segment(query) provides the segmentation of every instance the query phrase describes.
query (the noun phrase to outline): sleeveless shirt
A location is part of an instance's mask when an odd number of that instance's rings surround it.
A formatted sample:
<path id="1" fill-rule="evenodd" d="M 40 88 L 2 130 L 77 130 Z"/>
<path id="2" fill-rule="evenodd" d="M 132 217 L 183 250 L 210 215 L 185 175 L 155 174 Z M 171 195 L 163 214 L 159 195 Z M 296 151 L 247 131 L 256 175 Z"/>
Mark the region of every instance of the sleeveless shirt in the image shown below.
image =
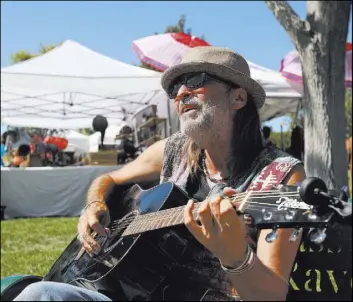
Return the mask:
<path id="1" fill-rule="evenodd" d="M 302 162 L 277 148 L 272 145 L 267 145 L 264 149 L 254 161 L 246 172 L 241 177 L 237 179 L 236 184 L 232 181 L 232 177 L 227 183 L 213 183 L 209 181 L 207 183 L 209 187 L 209 192 L 207 197 L 212 197 L 220 193 L 225 186 L 229 186 L 235 189 L 240 193 L 246 191 L 253 182 L 260 174 L 264 168 L 274 162 L 281 166 L 283 173 L 280 179 L 274 178 L 266 180 L 266 185 L 277 185 L 289 174 L 293 167 L 299 164 L 302 164 Z M 160 178 L 160 183 L 169 181 L 173 182 L 189 194 L 191 190 L 187 188 L 189 172 L 187 165 L 187 159 L 184 153 L 184 145 L 187 139 L 186 135 L 180 132 L 179 132 L 169 137 L 166 143 L 162 170 Z M 189 195 L 192 199 L 194 197 Z"/>
<path id="2" fill-rule="evenodd" d="M 279 185 L 294 167 L 302 162 L 280 150 L 272 145 L 266 145 L 263 150 L 241 177 L 237 179 L 237 184 L 233 183 L 231 177 L 228 183 L 213 182 L 202 176 L 197 184 L 200 188 L 197 190 L 189 185 L 190 175 L 187 165 L 187 158 L 184 152 L 184 145 L 187 139 L 185 134 L 179 132 L 169 137 L 166 143 L 164 154 L 164 159 L 160 179 L 160 183 L 171 181 L 177 185 L 187 193 L 189 197 L 201 201 L 219 194 L 226 185 L 235 189 L 240 193 L 249 190 L 259 190 L 268 189 L 275 185 Z M 234 292 L 232 286 L 224 273 L 220 268 L 219 261 L 216 257 L 210 256 L 208 251 L 205 248 L 203 253 L 197 253 L 192 260 L 192 265 L 188 264 L 184 269 L 183 273 L 185 284 L 187 284 L 188 274 L 202 276 L 207 276 L 209 283 L 221 290 L 224 290 L 230 293 Z M 258 233 L 256 229 L 248 228 L 248 237 L 250 246 L 256 251 Z M 276 169 L 282 170 L 278 175 L 271 173 Z M 198 195 L 200 191 L 204 194 Z M 266 169 L 266 176 L 263 173 Z"/>

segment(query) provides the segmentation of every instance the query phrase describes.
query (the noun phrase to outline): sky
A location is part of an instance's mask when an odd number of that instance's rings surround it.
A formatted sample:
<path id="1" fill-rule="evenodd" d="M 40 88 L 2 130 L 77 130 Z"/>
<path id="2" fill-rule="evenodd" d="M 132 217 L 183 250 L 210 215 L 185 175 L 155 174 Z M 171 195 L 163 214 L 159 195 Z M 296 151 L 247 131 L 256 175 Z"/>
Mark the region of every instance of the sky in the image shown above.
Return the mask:
<path id="1" fill-rule="evenodd" d="M 186 14 L 186 28 L 191 28 L 193 35 L 199 36 L 204 35 L 206 41 L 212 45 L 228 47 L 243 55 L 246 59 L 264 67 L 275 70 L 279 69 L 281 59 L 294 47 L 288 35 L 272 14 L 263 1 L 219 1 L 215 2 L 199 1 L 150 1 L 91 2 L 65 1 L 1 1 L 1 68 L 10 65 L 11 54 L 20 50 L 38 52 L 41 44 L 57 44 L 66 40 L 73 40 L 86 46 L 100 53 L 129 64 L 135 64 L 139 62 L 132 48 L 132 41 L 159 32 L 163 32 L 167 26 L 176 24 L 182 14 Z M 288 1 L 301 18 L 305 18 L 306 12 L 306 1 Z M 277 118 L 269 123 L 274 131 L 279 131 L 283 118 Z M 352 41 L 351 20 L 348 41 Z"/>

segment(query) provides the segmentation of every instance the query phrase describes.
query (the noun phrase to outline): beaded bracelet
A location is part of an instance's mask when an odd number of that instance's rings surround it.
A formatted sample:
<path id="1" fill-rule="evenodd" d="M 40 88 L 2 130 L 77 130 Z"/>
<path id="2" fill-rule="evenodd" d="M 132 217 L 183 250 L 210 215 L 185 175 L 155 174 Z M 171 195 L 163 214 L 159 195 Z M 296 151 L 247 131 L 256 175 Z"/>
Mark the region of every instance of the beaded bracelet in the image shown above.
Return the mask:
<path id="1" fill-rule="evenodd" d="M 241 265 L 236 268 L 231 268 L 223 266 L 221 262 L 221 267 L 226 273 L 233 274 L 241 274 L 246 272 L 250 270 L 253 266 L 255 262 L 256 256 L 255 258 L 255 254 L 252 249 L 248 246 L 247 253 L 246 257 L 244 261 Z"/>

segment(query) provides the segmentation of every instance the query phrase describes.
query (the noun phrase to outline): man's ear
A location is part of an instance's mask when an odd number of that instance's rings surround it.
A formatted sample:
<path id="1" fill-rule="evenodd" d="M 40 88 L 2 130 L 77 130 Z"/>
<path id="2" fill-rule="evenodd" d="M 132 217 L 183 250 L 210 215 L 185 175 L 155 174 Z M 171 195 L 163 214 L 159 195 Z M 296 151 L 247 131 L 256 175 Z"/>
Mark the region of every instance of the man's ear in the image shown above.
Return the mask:
<path id="1" fill-rule="evenodd" d="M 231 91 L 230 98 L 231 104 L 231 108 L 235 110 L 238 110 L 242 108 L 246 105 L 247 101 L 247 93 L 245 89 L 241 88 L 236 88 L 238 89 L 232 89 Z"/>

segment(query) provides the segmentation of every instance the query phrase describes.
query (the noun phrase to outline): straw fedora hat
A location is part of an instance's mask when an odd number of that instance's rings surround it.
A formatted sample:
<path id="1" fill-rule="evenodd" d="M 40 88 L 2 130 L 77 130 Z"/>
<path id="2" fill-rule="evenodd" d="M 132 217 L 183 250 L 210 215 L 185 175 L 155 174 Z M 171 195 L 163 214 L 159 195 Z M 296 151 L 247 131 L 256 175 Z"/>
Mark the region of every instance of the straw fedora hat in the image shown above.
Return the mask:
<path id="1" fill-rule="evenodd" d="M 184 56 L 180 64 L 169 67 L 162 75 L 161 82 L 163 88 L 167 93 L 174 80 L 176 79 L 181 75 L 188 73 L 203 72 L 213 75 L 228 82 L 236 84 L 244 89 L 253 96 L 255 104 L 258 109 L 262 107 L 266 98 L 266 93 L 260 84 L 253 79 L 251 77 L 249 65 L 243 57 L 230 49 L 218 47 L 204 46 L 199 47 L 190 48 Z"/>

